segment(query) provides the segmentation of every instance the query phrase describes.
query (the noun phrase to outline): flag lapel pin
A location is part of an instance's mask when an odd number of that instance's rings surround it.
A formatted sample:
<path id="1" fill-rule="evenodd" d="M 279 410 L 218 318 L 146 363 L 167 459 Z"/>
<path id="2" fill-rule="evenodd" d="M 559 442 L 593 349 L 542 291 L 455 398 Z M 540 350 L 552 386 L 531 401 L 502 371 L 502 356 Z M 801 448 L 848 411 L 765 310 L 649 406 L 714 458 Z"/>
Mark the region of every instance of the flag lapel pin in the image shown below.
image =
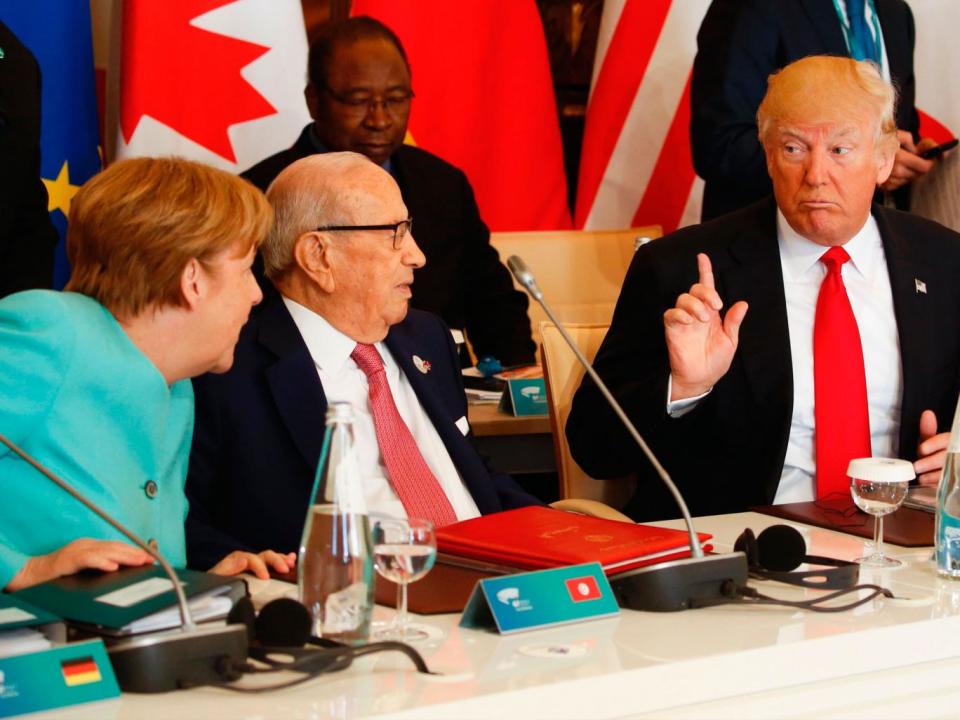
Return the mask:
<path id="1" fill-rule="evenodd" d="M 915 287 L 916 293 L 921 294 L 927 294 L 927 287 L 925 282 L 915 277 Z"/>
<path id="2" fill-rule="evenodd" d="M 431 368 L 431 363 L 428 361 L 421 358 L 417 355 L 414 355 L 412 359 L 415 366 L 421 373 L 426 374 L 430 372 Z"/>

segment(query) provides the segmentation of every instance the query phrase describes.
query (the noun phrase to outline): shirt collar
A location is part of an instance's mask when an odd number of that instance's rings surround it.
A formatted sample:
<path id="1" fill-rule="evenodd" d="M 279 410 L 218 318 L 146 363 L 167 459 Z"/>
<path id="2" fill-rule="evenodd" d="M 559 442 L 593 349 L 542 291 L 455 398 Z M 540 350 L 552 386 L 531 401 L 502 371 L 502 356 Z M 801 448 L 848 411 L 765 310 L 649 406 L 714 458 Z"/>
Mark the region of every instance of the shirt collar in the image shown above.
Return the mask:
<path id="1" fill-rule="evenodd" d="M 829 249 L 802 236 L 792 228 L 779 208 L 777 212 L 777 230 L 781 261 L 788 278 L 798 281 L 819 265 L 819 258 Z M 864 225 L 853 238 L 842 246 L 851 257 L 849 265 L 865 279 L 871 280 L 883 255 L 882 239 L 875 219 L 871 214 Z"/>
<path id="2" fill-rule="evenodd" d="M 355 347 L 357 342 L 335 328 L 324 318 L 315 312 L 286 297 L 281 297 L 284 303 L 302 337 L 315 364 L 326 373 L 334 377 L 343 369 Z"/>

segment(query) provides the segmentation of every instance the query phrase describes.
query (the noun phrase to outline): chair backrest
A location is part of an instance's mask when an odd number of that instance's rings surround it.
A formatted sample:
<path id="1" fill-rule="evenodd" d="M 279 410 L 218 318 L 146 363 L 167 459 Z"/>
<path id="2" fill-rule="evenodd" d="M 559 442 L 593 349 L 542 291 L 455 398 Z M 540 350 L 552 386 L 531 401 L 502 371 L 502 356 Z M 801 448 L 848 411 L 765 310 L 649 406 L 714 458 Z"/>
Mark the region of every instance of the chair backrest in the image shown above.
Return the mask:
<path id="1" fill-rule="evenodd" d="M 522 257 L 533 273 L 548 302 L 563 323 L 609 323 L 628 267 L 633 257 L 639 237 L 653 239 L 662 235 L 659 225 L 621 230 L 597 231 L 540 231 L 491 233 L 491 241 L 504 263 L 511 254 Z M 548 319 L 537 303 L 531 301 L 529 312 L 534 339 L 538 340 L 540 322 Z M 515 286 L 522 290 L 514 279 Z"/>
<path id="2" fill-rule="evenodd" d="M 552 322 L 546 321 L 540 324 L 542 362 L 546 384 L 548 403 L 558 469 L 560 498 L 579 498 L 597 500 L 616 508 L 622 508 L 633 493 L 635 482 L 632 478 L 626 479 L 599 481 L 586 474 L 572 458 L 564 430 L 571 408 L 573 396 L 579 386 L 584 373 L 573 352 L 567 345 L 556 326 Z M 565 324 L 565 328 L 584 355 L 592 362 L 609 327 L 608 323 Z"/>

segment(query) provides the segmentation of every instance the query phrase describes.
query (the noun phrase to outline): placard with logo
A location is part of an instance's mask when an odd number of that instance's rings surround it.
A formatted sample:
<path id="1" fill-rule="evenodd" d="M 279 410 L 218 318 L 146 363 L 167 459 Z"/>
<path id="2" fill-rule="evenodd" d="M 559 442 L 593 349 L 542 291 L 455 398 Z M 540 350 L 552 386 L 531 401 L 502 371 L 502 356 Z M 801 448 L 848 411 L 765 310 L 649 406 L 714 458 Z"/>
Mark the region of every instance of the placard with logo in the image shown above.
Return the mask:
<path id="1" fill-rule="evenodd" d="M 502 396 L 500 404 L 501 411 L 512 414 L 519 417 L 524 416 L 547 416 L 549 412 L 544 377 L 538 378 L 528 378 L 508 379 L 507 387 Z"/>
<path id="2" fill-rule="evenodd" d="M 594 562 L 584 564 L 483 579 L 478 582 L 463 612 L 460 625 L 467 628 L 489 628 L 505 634 L 615 616 L 619 614 L 619 608 L 600 563 Z"/>

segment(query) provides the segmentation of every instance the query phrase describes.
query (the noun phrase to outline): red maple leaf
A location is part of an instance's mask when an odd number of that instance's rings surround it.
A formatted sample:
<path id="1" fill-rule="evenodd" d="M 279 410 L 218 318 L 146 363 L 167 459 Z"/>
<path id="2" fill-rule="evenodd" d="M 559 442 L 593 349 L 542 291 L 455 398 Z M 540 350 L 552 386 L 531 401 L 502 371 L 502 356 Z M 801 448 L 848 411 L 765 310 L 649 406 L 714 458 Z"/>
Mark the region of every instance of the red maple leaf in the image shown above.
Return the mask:
<path id="1" fill-rule="evenodd" d="M 128 0 L 123 7 L 123 38 L 121 64 L 121 95 L 120 124 L 124 139 L 128 144 L 143 115 L 148 115 L 231 162 L 236 159 L 227 131 L 231 125 L 276 113 L 276 109 L 240 75 L 241 69 L 267 52 L 270 48 L 207 31 L 190 25 L 190 20 L 234 0 Z"/>

